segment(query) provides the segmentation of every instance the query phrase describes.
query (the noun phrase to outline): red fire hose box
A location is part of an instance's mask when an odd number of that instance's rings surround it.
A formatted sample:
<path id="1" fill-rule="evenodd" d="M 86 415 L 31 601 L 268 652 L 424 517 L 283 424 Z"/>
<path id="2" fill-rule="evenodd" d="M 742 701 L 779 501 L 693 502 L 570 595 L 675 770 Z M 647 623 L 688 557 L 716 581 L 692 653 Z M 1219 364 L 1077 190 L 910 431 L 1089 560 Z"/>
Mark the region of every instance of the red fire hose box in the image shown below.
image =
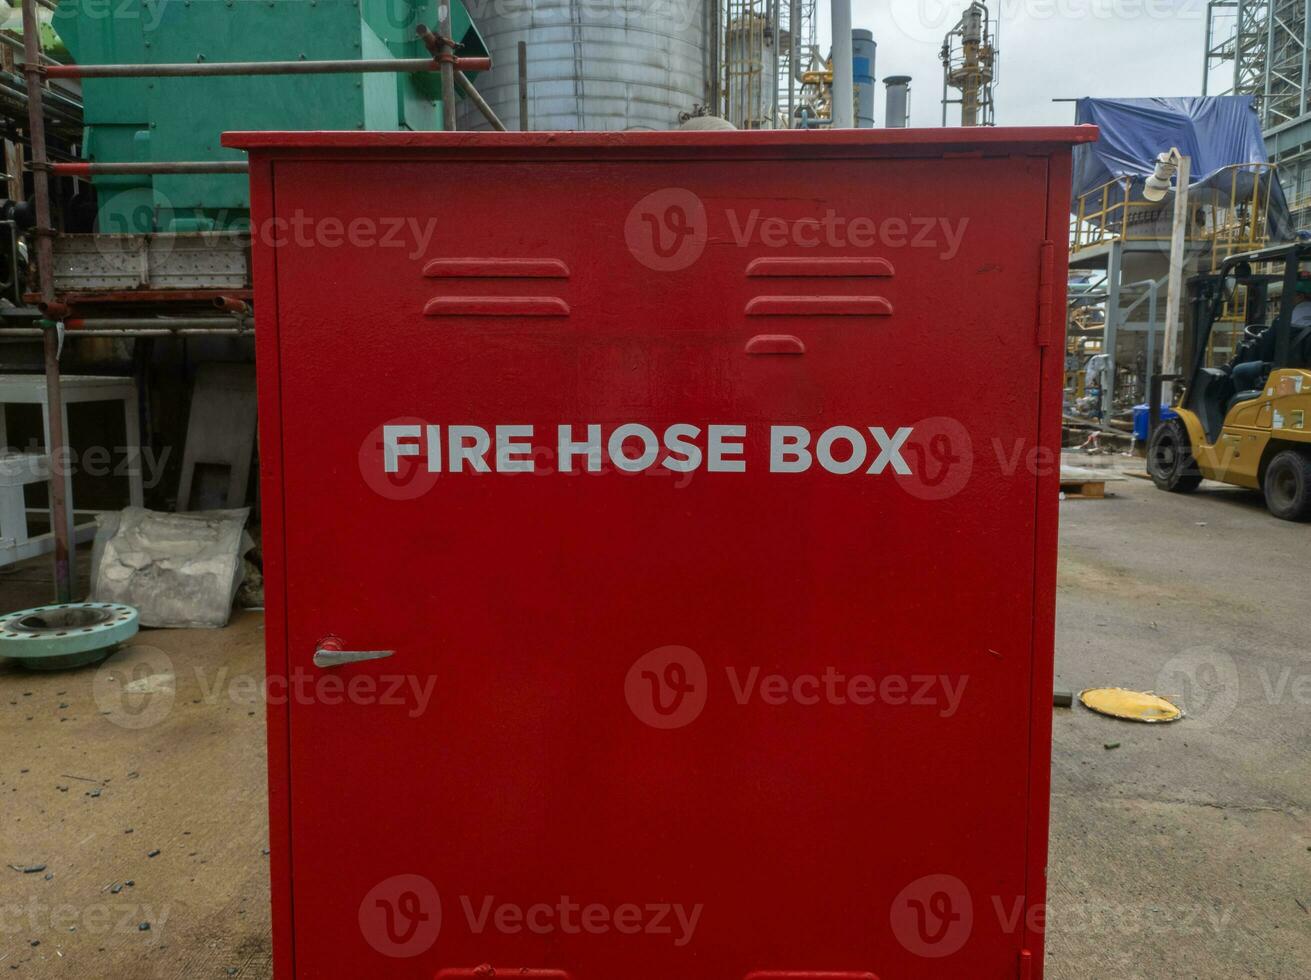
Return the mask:
<path id="1" fill-rule="evenodd" d="M 1096 136 L 1085 129 L 617 133 L 232 133 L 225 144 L 249 149 L 253 189 L 267 604 L 272 871 L 276 969 L 282 978 L 552 978 L 556 980 L 835 980 L 1041 977 L 1070 146 Z"/>

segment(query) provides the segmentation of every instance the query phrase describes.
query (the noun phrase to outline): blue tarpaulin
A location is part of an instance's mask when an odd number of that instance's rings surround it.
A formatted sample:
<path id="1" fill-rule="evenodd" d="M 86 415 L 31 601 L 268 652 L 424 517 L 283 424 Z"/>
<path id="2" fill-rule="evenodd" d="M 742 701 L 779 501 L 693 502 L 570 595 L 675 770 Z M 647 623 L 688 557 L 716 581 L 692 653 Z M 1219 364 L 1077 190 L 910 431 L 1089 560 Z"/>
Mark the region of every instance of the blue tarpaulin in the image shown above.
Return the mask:
<path id="1" fill-rule="evenodd" d="M 1213 188 L 1228 196 L 1233 178 L 1229 166 L 1267 162 L 1268 158 L 1252 96 L 1238 96 L 1114 99 L 1082 98 L 1077 103 L 1076 123 L 1100 126 L 1099 140 L 1074 147 L 1074 200 L 1116 178 L 1133 177 L 1131 200 L 1142 200 L 1143 180 L 1153 172 L 1157 155 L 1174 147 L 1190 158 L 1190 188 Z M 1270 234 L 1274 240 L 1290 240 L 1293 230 L 1286 199 L 1277 180 L 1271 180 L 1269 212 Z M 1237 197 L 1251 196 L 1256 170 L 1239 173 Z"/>

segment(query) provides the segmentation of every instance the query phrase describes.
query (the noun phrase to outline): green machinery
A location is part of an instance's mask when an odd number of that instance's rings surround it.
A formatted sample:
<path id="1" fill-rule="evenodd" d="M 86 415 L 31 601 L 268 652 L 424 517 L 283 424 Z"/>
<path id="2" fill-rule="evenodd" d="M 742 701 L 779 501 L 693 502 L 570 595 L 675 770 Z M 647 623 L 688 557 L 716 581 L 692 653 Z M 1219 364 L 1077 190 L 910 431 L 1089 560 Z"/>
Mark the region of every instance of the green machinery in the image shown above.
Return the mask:
<path id="1" fill-rule="evenodd" d="M 438 72 L 415 74 L 401 73 L 88 79 L 83 82 L 86 160 L 102 163 L 243 160 L 244 154 L 220 146 L 220 133 L 230 130 L 437 130 L 443 126 Z M 429 57 L 415 29 L 436 23 L 435 0 L 62 0 L 52 23 L 79 65 L 408 58 Z M 143 176 L 97 176 L 98 231 L 108 234 L 237 230 L 249 226 L 249 191 L 245 175 L 190 174 Z M 488 54 L 464 5 L 452 2 L 452 33 L 464 56 Z"/>

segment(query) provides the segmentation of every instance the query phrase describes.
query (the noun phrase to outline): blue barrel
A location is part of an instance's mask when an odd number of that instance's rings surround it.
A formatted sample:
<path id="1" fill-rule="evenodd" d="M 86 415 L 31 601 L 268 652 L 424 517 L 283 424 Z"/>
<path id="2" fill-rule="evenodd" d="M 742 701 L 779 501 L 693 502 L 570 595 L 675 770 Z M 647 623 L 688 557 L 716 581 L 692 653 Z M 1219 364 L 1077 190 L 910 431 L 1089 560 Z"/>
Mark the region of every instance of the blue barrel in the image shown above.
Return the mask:
<path id="1" fill-rule="evenodd" d="M 1144 442 L 1148 439 L 1150 416 L 1148 404 L 1134 405 L 1133 426 L 1133 432 L 1135 440 Z M 1165 406 L 1161 406 L 1161 419 L 1164 420 L 1178 417 L 1177 413 Z"/>

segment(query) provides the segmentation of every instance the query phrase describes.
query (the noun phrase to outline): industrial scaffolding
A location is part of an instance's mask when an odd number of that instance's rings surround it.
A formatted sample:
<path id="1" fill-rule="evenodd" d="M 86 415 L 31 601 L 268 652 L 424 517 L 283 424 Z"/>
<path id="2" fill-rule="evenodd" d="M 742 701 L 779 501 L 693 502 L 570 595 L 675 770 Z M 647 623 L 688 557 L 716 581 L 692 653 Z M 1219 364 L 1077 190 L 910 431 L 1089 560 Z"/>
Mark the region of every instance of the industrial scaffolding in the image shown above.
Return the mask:
<path id="1" fill-rule="evenodd" d="M 1210 0 L 1207 5 L 1203 95 L 1252 95 L 1266 137 L 1271 162 L 1276 164 L 1297 225 L 1302 225 L 1311 214 L 1311 104 L 1307 101 L 1311 82 L 1311 0 Z"/>
<path id="2" fill-rule="evenodd" d="M 780 0 L 780 44 L 778 70 L 779 106 L 787 121 L 785 125 L 791 128 L 796 126 L 797 112 L 801 104 L 802 74 L 810 68 L 822 66 L 823 60 L 819 55 L 817 35 L 817 0 Z"/>
<path id="3" fill-rule="evenodd" d="M 817 0 L 727 0 L 722 5 L 722 115 L 740 129 L 791 128 L 804 125 L 827 124 L 827 111 L 816 104 L 812 75 L 827 68 L 817 45 Z"/>
<path id="4" fill-rule="evenodd" d="M 1206 59 L 1202 94 L 1244 94 L 1254 96 L 1263 129 L 1272 129 L 1306 114 L 1308 81 L 1308 1 L 1302 0 L 1210 0 L 1207 7 L 1206 39 Z M 1224 87 L 1214 84 L 1219 79 Z"/>
<path id="5" fill-rule="evenodd" d="M 33 257 L 32 326 L 0 329 L 0 337 L 39 337 L 43 342 L 48 426 L 44 455 L 50 460 L 62 460 L 65 451 L 60 356 L 65 338 L 83 336 L 146 337 L 249 333 L 255 326 L 246 302 L 215 295 L 216 315 L 204 317 L 73 317 L 72 298 L 57 291 L 54 241 L 60 234 L 52 204 L 52 183 L 59 177 L 89 178 L 102 175 L 204 173 L 247 173 L 246 163 L 225 161 L 190 161 L 119 163 L 61 161 L 48 137 L 57 134 L 67 96 L 54 86 L 60 81 L 93 78 L 128 78 L 436 72 L 440 74 L 444 129 L 456 130 L 455 91 L 459 87 L 498 130 L 506 129 L 464 73 L 490 69 L 490 58 L 456 56 L 449 5 L 440 5 L 438 35 L 419 25 L 417 33 L 430 53 L 430 58 L 117 64 L 60 64 L 43 55 L 37 6 L 55 9 L 55 0 L 22 0 L 22 62 L 13 64 L 14 72 L 0 71 L 6 84 L 20 72 L 27 104 L 26 164 L 32 175 Z M 68 602 L 72 599 L 74 542 L 66 478 L 61 479 L 52 465 L 49 483 L 56 602 Z M 4 46 L 17 47 L 12 38 Z"/>

